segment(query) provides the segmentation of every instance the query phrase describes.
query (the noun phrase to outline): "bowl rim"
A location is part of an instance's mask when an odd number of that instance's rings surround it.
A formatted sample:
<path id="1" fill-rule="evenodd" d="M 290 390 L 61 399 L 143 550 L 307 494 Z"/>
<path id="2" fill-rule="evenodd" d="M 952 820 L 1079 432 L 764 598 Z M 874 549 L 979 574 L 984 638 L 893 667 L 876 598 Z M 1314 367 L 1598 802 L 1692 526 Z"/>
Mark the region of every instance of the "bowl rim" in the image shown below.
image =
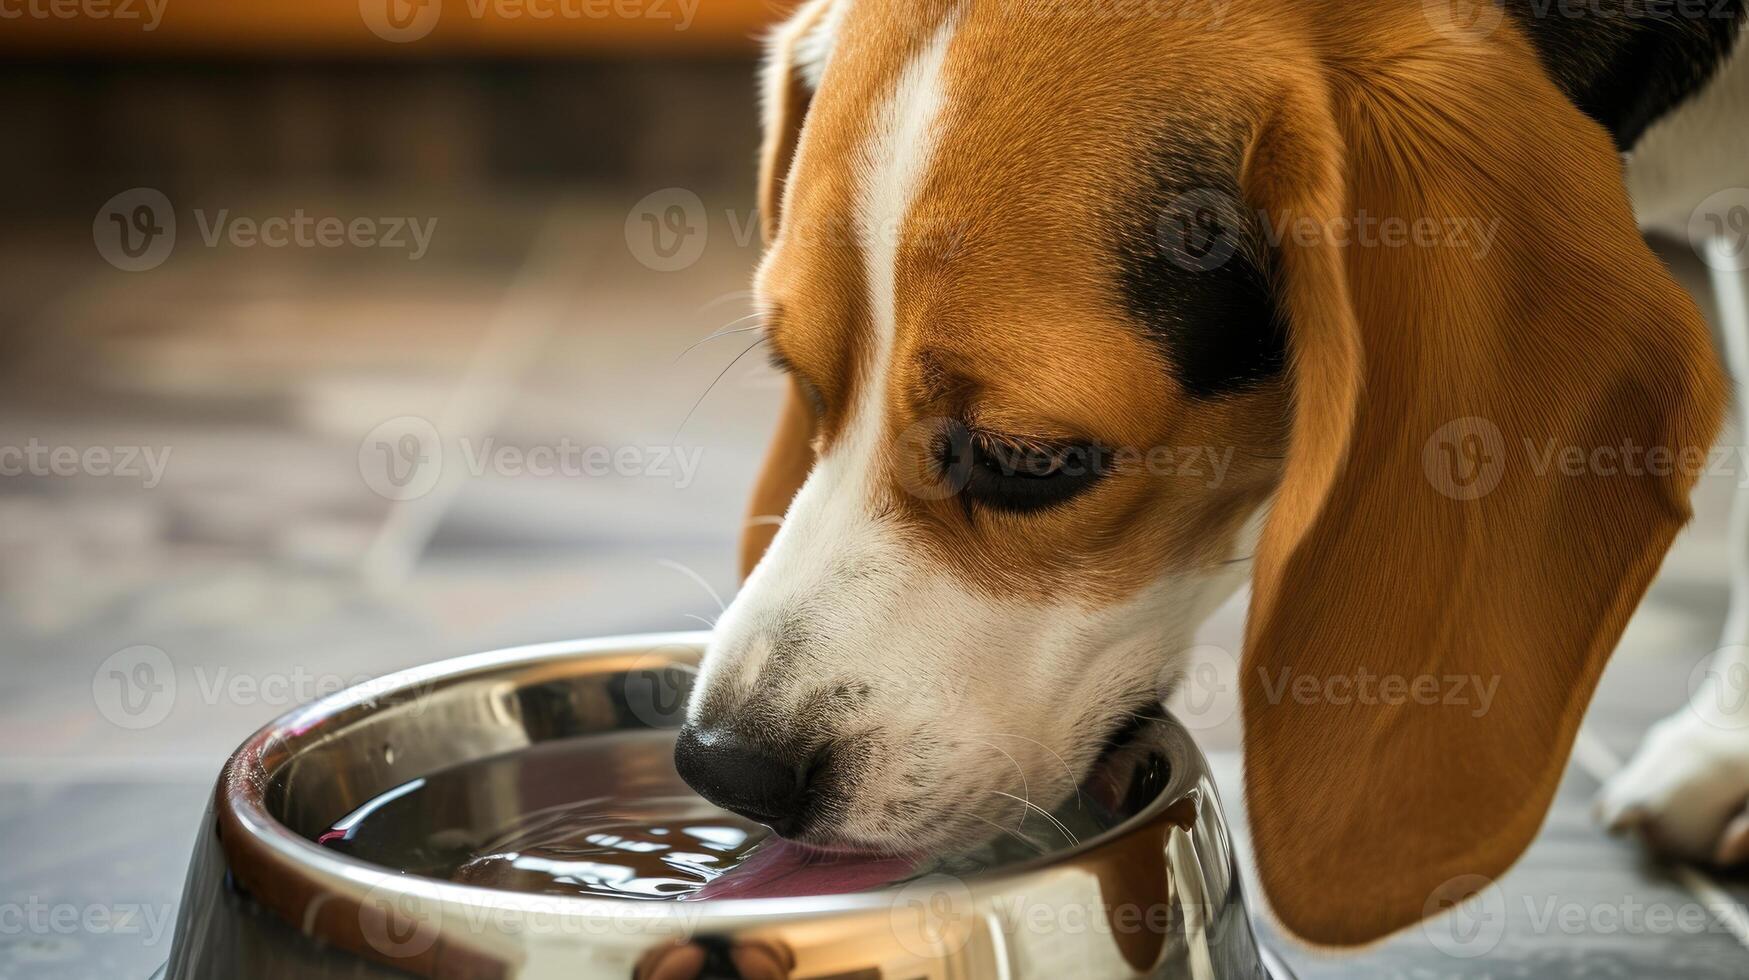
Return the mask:
<path id="1" fill-rule="evenodd" d="M 662 902 L 527 893 L 454 883 L 393 870 L 324 848 L 275 818 L 266 805 L 267 790 L 290 753 L 270 767 L 267 761 L 290 738 L 302 736 L 323 720 L 374 707 L 377 700 L 399 692 L 428 697 L 439 686 L 463 682 L 472 676 L 516 666 L 643 654 L 670 647 L 689 648 L 701 654 L 711 634 L 707 631 L 675 631 L 546 642 L 463 655 L 403 669 L 329 695 L 285 713 L 251 735 L 227 759 L 214 791 L 213 806 L 229 864 L 257 869 L 268 879 L 298 881 L 331 898 L 356 893 L 405 895 L 413 900 L 514 914 L 609 920 L 657 930 L 683 921 L 689 928 L 811 918 L 891 908 L 908 883 L 835 895 L 720 899 Z M 958 882 L 971 900 L 1012 892 L 1015 881 L 1061 870 L 1160 821 L 1174 804 L 1201 791 L 1196 777 L 1206 775 L 1207 766 L 1187 732 L 1182 732 L 1196 773 L 1173 773 L 1168 784 L 1154 800 L 1112 828 L 1070 847 L 969 877 L 925 875 L 908 884 L 938 877 Z"/>

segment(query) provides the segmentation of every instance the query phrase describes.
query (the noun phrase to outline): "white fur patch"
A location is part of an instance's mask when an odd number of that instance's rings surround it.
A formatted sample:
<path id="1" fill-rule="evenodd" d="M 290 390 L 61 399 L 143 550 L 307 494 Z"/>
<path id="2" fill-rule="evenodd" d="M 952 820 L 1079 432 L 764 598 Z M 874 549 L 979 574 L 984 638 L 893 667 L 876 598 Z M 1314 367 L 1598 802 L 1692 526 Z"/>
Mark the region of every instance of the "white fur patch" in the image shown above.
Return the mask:
<path id="1" fill-rule="evenodd" d="M 944 847 L 1015 829 L 1027 814 L 1021 799 L 1047 808 L 1067 795 L 1098 754 L 1105 736 L 1158 693 L 1161 677 L 1181 660 L 1196 626 L 1245 575 L 1237 565 L 1212 574 L 1166 575 L 1122 602 L 1099 607 L 992 597 L 928 558 L 885 495 L 893 492 L 885 425 L 894 416 L 887 385 L 899 329 L 899 239 L 937 153 L 946 64 L 956 27 L 951 17 L 911 59 L 872 116 L 867 140 L 852 159 L 810 162 L 810 166 L 845 166 L 858 182 L 853 216 L 860 229 L 869 314 L 859 350 L 864 362 L 843 434 L 817 460 L 768 550 L 720 621 L 700 671 L 688 717 L 691 724 L 737 726 L 797 754 L 831 746 L 829 817 L 803 833 L 814 843 L 921 850 Z"/>
<path id="2" fill-rule="evenodd" d="M 890 99 L 877 110 L 858 170 L 866 179 L 856 205 L 866 247 L 864 262 L 873 313 L 861 396 L 843 440 L 828 457 L 821 459 L 801 488 L 769 550 L 719 624 L 716 649 L 734 645 L 734 654 L 706 656 L 697 686 L 703 691 L 728 682 L 738 697 L 747 697 L 770 656 L 772 645 L 768 632 L 779 627 L 769 617 L 788 615 L 787 610 L 817 605 L 806 594 L 843 577 L 843 562 L 863 563 L 863 581 L 874 578 L 874 567 L 905 563 L 905 549 L 871 513 L 870 502 L 884 411 L 884 389 L 896 328 L 895 288 L 898 233 L 933 151 L 933 127 L 942 101 L 940 76 L 954 28 L 951 17 L 901 74 Z M 698 724 L 702 698 L 693 699 L 688 720 Z M 842 600 L 855 605 L 857 597 L 846 590 Z M 840 611 L 841 623 L 860 618 Z M 736 660 L 733 670 L 725 673 L 724 660 Z M 848 4 L 840 0 L 829 16 Z"/>
<path id="3" fill-rule="evenodd" d="M 850 5 L 849 0 L 815 0 L 830 5 L 813 25 L 797 38 L 794 53 L 795 70 L 799 73 L 805 85 L 811 90 L 817 90 L 820 85 L 845 13 Z"/>
<path id="4" fill-rule="evenodd" d="M 897 327 L 896 277 L 900 231 L 935 152 L 937 123 L 943 98 L 942 71 L 956 22 L 951 15 L 902 73 L 892 96 L 873 118 L 873 138 L 863 152 L 864 183 L 857 203 L 859 228 L 865 245 L 864 266 L 872 320 L 859 405 L 846 449 L 854 453 L 870 453 L 881 428 L 886 385 Z"/>

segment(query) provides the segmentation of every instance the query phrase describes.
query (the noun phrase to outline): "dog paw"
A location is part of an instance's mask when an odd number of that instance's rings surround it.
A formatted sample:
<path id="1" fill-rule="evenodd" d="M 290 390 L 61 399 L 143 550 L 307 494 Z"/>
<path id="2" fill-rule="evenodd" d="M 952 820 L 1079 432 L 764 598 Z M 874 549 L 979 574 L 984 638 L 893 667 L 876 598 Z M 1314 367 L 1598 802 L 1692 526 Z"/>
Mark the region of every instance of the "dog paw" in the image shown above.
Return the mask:
<path id="1" fill-rule="evenodd" d="M 1728 730 L 1708 723 L 1692 712 L 1686 711 L 1654 725 L 1633 759 L 1605 785 L 1597 800 L 1596 815 L 1612 834 L 1638 833 L 1655 851 L 1684 860 L 1723 866 L 1749 862 L 1749 730 Z"/>

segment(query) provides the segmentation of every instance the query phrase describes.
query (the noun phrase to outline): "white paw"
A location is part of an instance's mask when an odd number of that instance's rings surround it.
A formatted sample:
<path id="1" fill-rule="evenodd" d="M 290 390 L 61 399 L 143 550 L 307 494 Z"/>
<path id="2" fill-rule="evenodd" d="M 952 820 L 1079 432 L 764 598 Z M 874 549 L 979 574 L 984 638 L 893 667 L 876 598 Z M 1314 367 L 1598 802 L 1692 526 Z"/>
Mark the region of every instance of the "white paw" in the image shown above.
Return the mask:
<path id="1" fill-rule="evenodd" d="M 1689 709 L 1655 725 L 1633 759 L 1605 785 L 1596 803 L 1598 817 L 1612 833 L 1637 832 L 1654 850 L 1689 861 L 1722 865 L 1749 862 L 1749 729 L 1726 729 L 1709 723 Z"/>

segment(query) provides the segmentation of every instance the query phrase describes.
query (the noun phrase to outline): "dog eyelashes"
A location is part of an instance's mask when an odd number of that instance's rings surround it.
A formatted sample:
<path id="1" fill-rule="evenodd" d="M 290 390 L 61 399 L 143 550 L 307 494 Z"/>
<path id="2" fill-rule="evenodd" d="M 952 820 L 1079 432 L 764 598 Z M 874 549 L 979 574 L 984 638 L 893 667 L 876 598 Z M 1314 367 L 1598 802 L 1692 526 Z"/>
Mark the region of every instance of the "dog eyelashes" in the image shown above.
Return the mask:
<path id="1" fill-rule="evenodd" d="M 1060 505 L 1091 488 L 1108 470 L 1112 455 L 1105 448 L 1093 443 L 1064 443 L 1021 440 L 973 430 L 961 423 L 950 423 L 936 448 L 936 465 L 941 478 L 960 490 L 968 507 L 974 505 L 1005 513 L 1029 513 Z"/>
<path id="2" fill-rule="evenodd" d="M 818 388 L 806 377 L 798 371 L 792 362 L 784 354 L 772 348 L 768 353 L 768 361 L 774 369 L 790 378 L 817 418 L 823 418 L 826 413 L 826 403 Z"/>

